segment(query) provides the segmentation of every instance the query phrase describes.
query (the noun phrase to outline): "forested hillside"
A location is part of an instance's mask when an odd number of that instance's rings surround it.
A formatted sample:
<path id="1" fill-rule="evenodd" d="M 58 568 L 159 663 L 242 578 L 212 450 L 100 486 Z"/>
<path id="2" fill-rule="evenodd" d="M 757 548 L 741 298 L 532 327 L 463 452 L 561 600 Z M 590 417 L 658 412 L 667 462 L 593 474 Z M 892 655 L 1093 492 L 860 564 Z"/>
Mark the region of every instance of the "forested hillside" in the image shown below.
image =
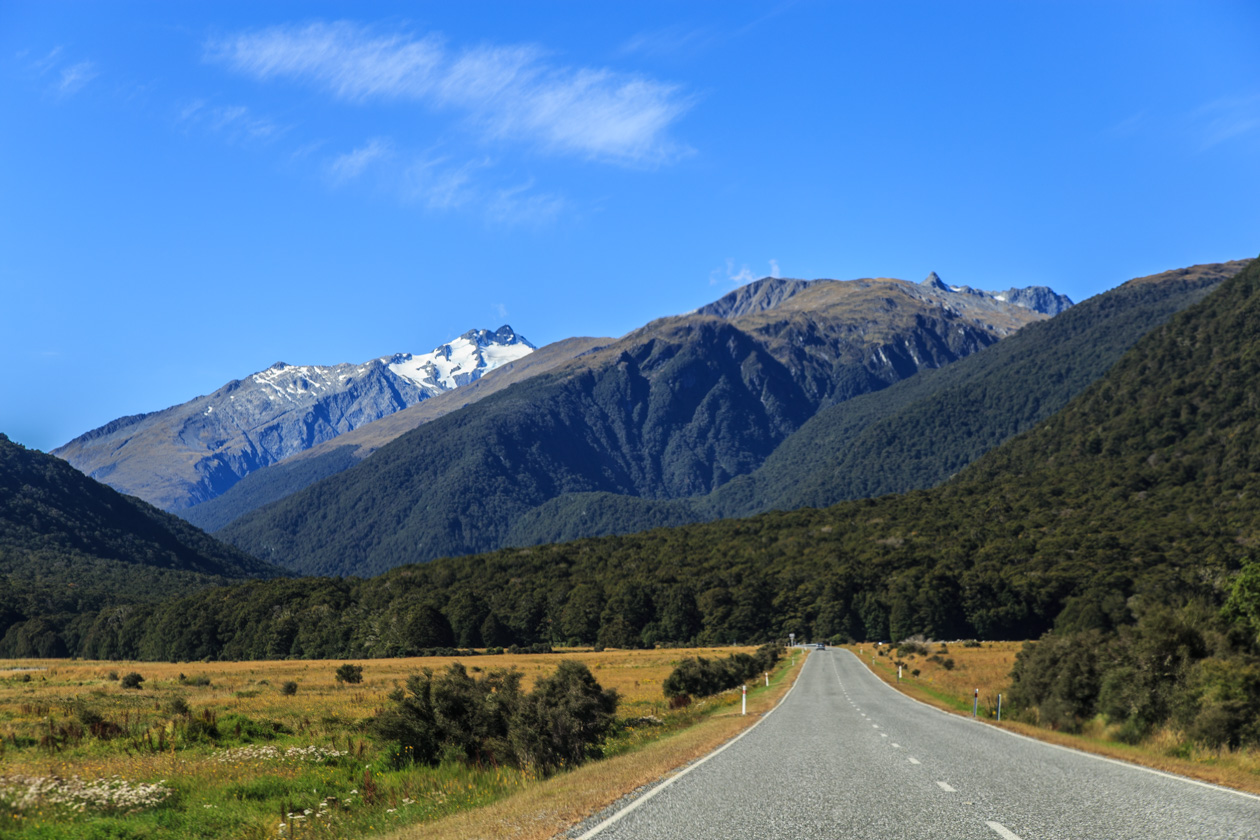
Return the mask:
<path id="1" fill-rule="evenodd" d="M 0 433 L 0 636 L 0 648 L 6 656 L 66 655 L 67 649 L 54 628 L 78 615 L 113 605 L 147 602 L 245 578 L 270 578 L 284 573 L 214 539 L 176 517 L 88 478 L 60 459 L 16 444 Z"/>
<path id="2" fill-rule="evenodd" d="M 1103 374 L 1143 335 L 1245 268 L 1246 260 L 1176 270 L 1134 280 L 1081 303 L 1050 320 L 1031 324 L 1012 336 L 946 367 L 924 370 L 885 389 L 823 408 L 789 437 L 753 473 L 735 478 L 706 496 L 664 500 L 600 493 L 571 494 L 558 497 L 520 516 L 510 533 L 509 544 L 529 545 L 747 515 L 770 510 L 789 510 L 936 486 L 997 445 L 1051 415 Z"/>
<path id="3" fill-rule="evenodd" d="M 669 642 L 748 642 L 781 636 L 896 640 L 917 632 L 936 637 L 1030 638 L 1050 629 L 1104 633 L 1178 604 L 1214 611 L 1230 596 L 1238 572 L 1260 538 L 1260 406 L 1254 384 L 1260 376 L 1260 262 L 1255 262 L 1208 297 L 1147 335 L 1106 375 L 1051 419 L 993 451 L 941 488 L 792 512 L 473 556 L 405 567 L 371 580 L 311 579 L 252 583 L 170 602 L 150 614 L 78 625 L 67 643 L 82 654 L 180 659 L 195 656 L 381 656 L 446 645 L 570 642 L 630 645 Z M 1235 609 L 1260 608 L 1235 593 Z"/>

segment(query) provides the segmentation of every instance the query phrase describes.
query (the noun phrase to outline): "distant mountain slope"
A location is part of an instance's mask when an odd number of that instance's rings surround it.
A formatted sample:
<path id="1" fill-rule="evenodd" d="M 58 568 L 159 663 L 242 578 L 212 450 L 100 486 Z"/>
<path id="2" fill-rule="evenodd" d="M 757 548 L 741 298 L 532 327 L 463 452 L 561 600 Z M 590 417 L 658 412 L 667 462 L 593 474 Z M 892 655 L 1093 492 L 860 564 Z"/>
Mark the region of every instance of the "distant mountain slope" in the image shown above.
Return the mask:
<path id="1" fill-rule="evenodd" d="M 399 354 L 356 365 L 315 366 L 278 363 L 243 380 L 236 380 L 210 394 L 161 411 L 121 418 L 81 436 L 52 452 L 88 475 L 167 510 L 178 511 L 221 494 L 247 474 L 430 397 L 471 382 L 488 371 L 523 357 L 534 347 L 506 325 L 496 332 L 475 329 L 425 355 Z"/>
<path id="2" fill-rule="evenodd" d="M 43 655 L 34 641 L 43 631 L 21 626 L 26 617 L 101 608 L 106 605 L 142 602 L 232 580 L 274 577 L 284 572 L 210 537 L 176 517 L 88 478 L 60 459 L 35 450 L 27 450 L 0 434 L 0 637 L 0 656 Z M 12 629 L 13 639 L 3 635 Z"/>
<path id="3" fill-rule="evenodd" d="M 822 409 L 790 436 L 752 473 L 732 480 L 704 497 L 664 500 L 601 493 L 561 495 L 520 516 L 507 539 L 510 544 L 529 545 L 753 514 L 763 511 L 827 506 L 842 501 L 936 486 L 997 445 L 1049 416 L 1109 369 L 1141 336 L 1184 308 L 1199 301 L 1224 280 L 1242 271 L 1248 260 L 1179 269 L 1131 281 L 1077 305 L 1048 321 L 1033 324 L 1007 339 L 946 367 L 926 370 L 890 386 Z"/>
<path id="4" fill-rule="evenodd" d="M 1260 414 L 1255 383 L 1260 380 L 1260 259 L 1201 300 L 1145 334 L 1107 373 L 1049 419 L 993 450 L 939 488 L 815 508 L 491 553 L 408 566 L 370 580 L 307 580 L 248 584 L 167 603 L 151 613 L 105 628 L 134 654 L 173 660 L 208 638 L 224 640 L 220 648 L 262 658 L 281 637 L 292 654 L 316 657 L 397 655 L 424 646 L 417 631 L 433 625 L 430 608 L 440 609 L 455 637 L 474 645 L 490 632 L 497 644 L 573 643 L 618 646 L 697 641 L 711 643 L 797 638 L 903 639 L 920 632 L 931 638 L 1033 639 L 1049 628 L 1105 630 L 1197 600 L 1208 615 L 1224 601 L 1243 559 L 1254 556 L 1260 537 Z M 1193 635 L 1172 624 L 1162 642 L 1145 650 L 1142 667 L 1153 672 L 1230 647 L 1227 639 Z M 1213 700 L 1255 697 L 1252 658 L 1221 677 L 1244 679 Z M 188 614 L 204 615 L 207 632 L 186 630 Z"/>
<path id="5" fill-rule="evenodd" d="M 371 574 L 405 562 L 497 547 L 520 515 L 556 496 L 571 492 L 604 491 L 664 499 L 705 493 L 754 468 L 821 406 L 889 385 L 924 368 L 946 365 L 1045 315 L 986 296 L 965 294 L 887 279 L 813 283 L 770 308 L 761 307 L 730 319 L 696 314 L 659 320 L 608 346 L 411 431 L 352 468 L 237 519 L 218 533 L 226 540 L 307 573 Z"/>
<path id="6" fill-rule="evenodd" d="M 217 531 L 235 519 L 266 504 L 282 499 L 320 480 L 349 468 L 388 442 L 425 423 L 476 402 L 514 383 L 550 370 L 583 354 L 611 343 L 613 338 L 568 338 L 540 348 L 519 359 L 503 364 L 457 390 L 437 395 L 298 453 L 284 460 L 251 472 L 219 496 L 177 513 L 186 520 L 208 531 Z"/>

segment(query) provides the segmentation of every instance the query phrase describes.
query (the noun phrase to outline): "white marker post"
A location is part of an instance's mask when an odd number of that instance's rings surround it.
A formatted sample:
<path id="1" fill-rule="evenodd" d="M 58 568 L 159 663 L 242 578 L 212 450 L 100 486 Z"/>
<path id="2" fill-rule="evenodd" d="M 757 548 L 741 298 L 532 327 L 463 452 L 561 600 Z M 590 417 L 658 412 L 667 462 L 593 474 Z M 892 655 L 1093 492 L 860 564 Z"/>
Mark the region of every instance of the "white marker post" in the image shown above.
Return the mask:
<path id="1" fill-rule="evenodd" d="M 768 687 L 768 672 L 764 672 L 765 682 L 765 686 Z"/>
<path id="2" fill-rule="evenodd" d="M 997 721 L 1000 722 L 1001 720 L 1002 695 L 999 693 L 997 703 Z"/>
<path id="3" fill-rule="evenodd" d="M 741 714 L 746 716 L 746 702 L 747 686 L 743 684 L 742 689 L 742 707 Z"/>
<path id="4" fill-rule="evenodd" d="M 898 665 L 898 682 L 900 682 L 902 678 L 902 666 Z"/>
<path id="5" fill-rule="evenodd" d="M 973 707 L 973 718 L 978 717 L 978 688 L 976 688 L 974 692 Z"/>

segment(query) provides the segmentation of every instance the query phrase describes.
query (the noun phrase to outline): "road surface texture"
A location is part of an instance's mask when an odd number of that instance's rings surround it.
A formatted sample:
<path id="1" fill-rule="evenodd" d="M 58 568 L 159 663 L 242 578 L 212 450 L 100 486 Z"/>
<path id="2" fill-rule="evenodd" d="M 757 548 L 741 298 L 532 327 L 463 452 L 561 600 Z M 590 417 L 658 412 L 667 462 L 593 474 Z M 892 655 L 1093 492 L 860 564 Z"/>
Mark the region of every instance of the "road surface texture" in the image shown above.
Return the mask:
<path id="1" fill-rule="evenodd" d="M 1260 798 L 1142 769 L 1016 736 L 997 728 L 927 707 L 886 686 L 848 651 L 832 650 L 810 653 L 796 685 L 780 706 L 746 735 L 643 796 L 582 836 L 602 840 L 733 840 L 951 838 L 986 840 L 1207 840 L 1211 838 L 1260 839 Z"/>

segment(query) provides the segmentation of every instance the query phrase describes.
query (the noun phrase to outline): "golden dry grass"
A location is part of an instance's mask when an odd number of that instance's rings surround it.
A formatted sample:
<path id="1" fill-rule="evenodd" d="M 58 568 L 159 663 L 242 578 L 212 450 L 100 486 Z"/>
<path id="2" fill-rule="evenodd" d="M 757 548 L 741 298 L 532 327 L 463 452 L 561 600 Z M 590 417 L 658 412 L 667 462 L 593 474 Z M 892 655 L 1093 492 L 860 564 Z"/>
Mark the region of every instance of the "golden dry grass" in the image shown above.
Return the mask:
<path id="1" fill-rule="evenodd" d="M 223 791 L 257 783 L 260 771 L 273 778 L 315 780 L 321 790 L 334 788 L 344 769 L 280 763 L 225 763 L 212 748 L 172 748 L 178 725 L 170 704 L 182 699 L 198 714 L 213 712 L 221 728 L 240 718 L 284 724 L 293 733 L 286 741 L 351 750 L 363 763 L 380 759 L 359 725 L 387 704 L 389 692 L 423 667 L 439 670 L 458 660 L 471 670 L 510 667 L 520 669 L 526 689 L 566 658 L 584 662 L 603 686 L 617 689 L 622 696 L 620 718 L 663 718 L 666 725 L 629 726 L 615 738 L 615 756 L 541 782 L 523 771 L 485 791 L 460 790 L 461 813 L 412 827 L 407 835 L 544 837 L 710 750 L 752 722 L 771 696 L 786 690 L 786 667 L 780 667 L 771 686 L 750 691 L 750 716 L 740 718 L 736 694 L 705 700 L 684 713 L 667 712 L 660 684 L 680 660 L 688 656 L 723 657 L 743 648 L 705 648 L 688 650 L 573 652 L 538 655 L 362 660 L 364 681 L 357 685 L 338 685 L 333 674 L 343 660 L 203 663 L 0 661 L 0 744 L 0 775 L 118 777 L 131 780 L 167 779 L 187 792 L 184 808 L 221 807 Z M 128 736 L 106 743 L 89 737 L 64 742 L 55 749 L 32 745 L 58 725 L 73 724 L 85 707 L 125 726 Z M 135 737 L 156 739 L 163 730 L 171 737 L 166 749 L 135 749 Z M 141 690 L 124 690 L 116 678 L 133 671 L 146 677 Z M 286 680 L 298 683 L 297 695 L 287 696 L 280 691 Z M 484 807 L 471 807 L 511 792 L 506 800 Z M 384 830 L 383 820 L 376 820 L 369 835 Z M 391 812 L 390 822 L 400 820 L 404 814 Z M 194 684 L 204 676 L 210 685 Z M 520 826 L 506 834 L 508 823 Z"/>
<path id="2" fill-rule="evenodd" d="M 1180 733 L 1163 729 L 1139 745 L 1128 745 L 1109 739 L 1107 726 L 1100 720 L 1090 721 L 1080 735 L 1057 732 L 1004 717 L 1000 724 L 994 720 L 997 696 L 1009 692 L 1011 671 L 1023 642 L 987 642 L 975 649 L 951 644 L 942 656 L 953 658 L 956 666 L 950 671 L 924 656 L 900 657 L 908 664 L 899 683 L 894 660 L 898 658 L 885 646 L 886 656 L 879 656 L 873 644 L 847 645 L 881 679 L 918 700 L 960 714 L 971 715 L 973 691 L 980 689 L 980 715 L 993 724 L 1036 739 L 1260 795 L 1260 751 L 1254 749 L 1220 750 L 1190 747 L 1187 754 L 1185 738 Z M 931 643 L 929 656 L 937 653 L 940 645 Z M 919 677 L 911 676 L 910 668 L 919 668 Z"/>
<path id="3" fill-rule="evenodd" d="M 679 661 L 688 656 L 722 657 L 736 651 L 751 652 L 754 648 L 725 648 L 660 650 L 578 651 L 550 654 L 351 660 L 292 660 L 249 662 L 175 663 L 42 660 L 0 660 L 0 734 L 23 734 L 42 724 L 46 714 L 34 714 L 45 706 L 54 714 L 71 715 L 77 703 L 88 702 L 111 708 L 150 707 L 178 695 L 196 709 L 210 708 L 221 714 L 234 713 L 292 724 L 333 719 L 345 723 L 369 718 L 387 702 L 388 693 L 424 667 L 439 671 L 458 661 L 471 670 L 514 667 L 523 673 L 523 686 L 527 691 L 537 677 L 551 673 L 562 658 L 585 662 L 602 686 L 614 688 L 621 694 L 624 708 L 650 708 L 662 705 L 661 683 Z M 338 685 L 333 672 L 345 661 L 363 666 L 363 683 L 356 685 Z M 135 671 L 146 679 L 140 692 L 121 689 L 118 682 L 107 678 L 111 671 L 120 676 Z M 296 696 L 284 696 L 279 689 L 286 680 L 299 684 Z M 201 676 L 210 679 L 209 687 L 181 683 L 180 674 L 190 682 Z M 23 673 L 32 676 L 29 682 L 20 681 Z"/>

